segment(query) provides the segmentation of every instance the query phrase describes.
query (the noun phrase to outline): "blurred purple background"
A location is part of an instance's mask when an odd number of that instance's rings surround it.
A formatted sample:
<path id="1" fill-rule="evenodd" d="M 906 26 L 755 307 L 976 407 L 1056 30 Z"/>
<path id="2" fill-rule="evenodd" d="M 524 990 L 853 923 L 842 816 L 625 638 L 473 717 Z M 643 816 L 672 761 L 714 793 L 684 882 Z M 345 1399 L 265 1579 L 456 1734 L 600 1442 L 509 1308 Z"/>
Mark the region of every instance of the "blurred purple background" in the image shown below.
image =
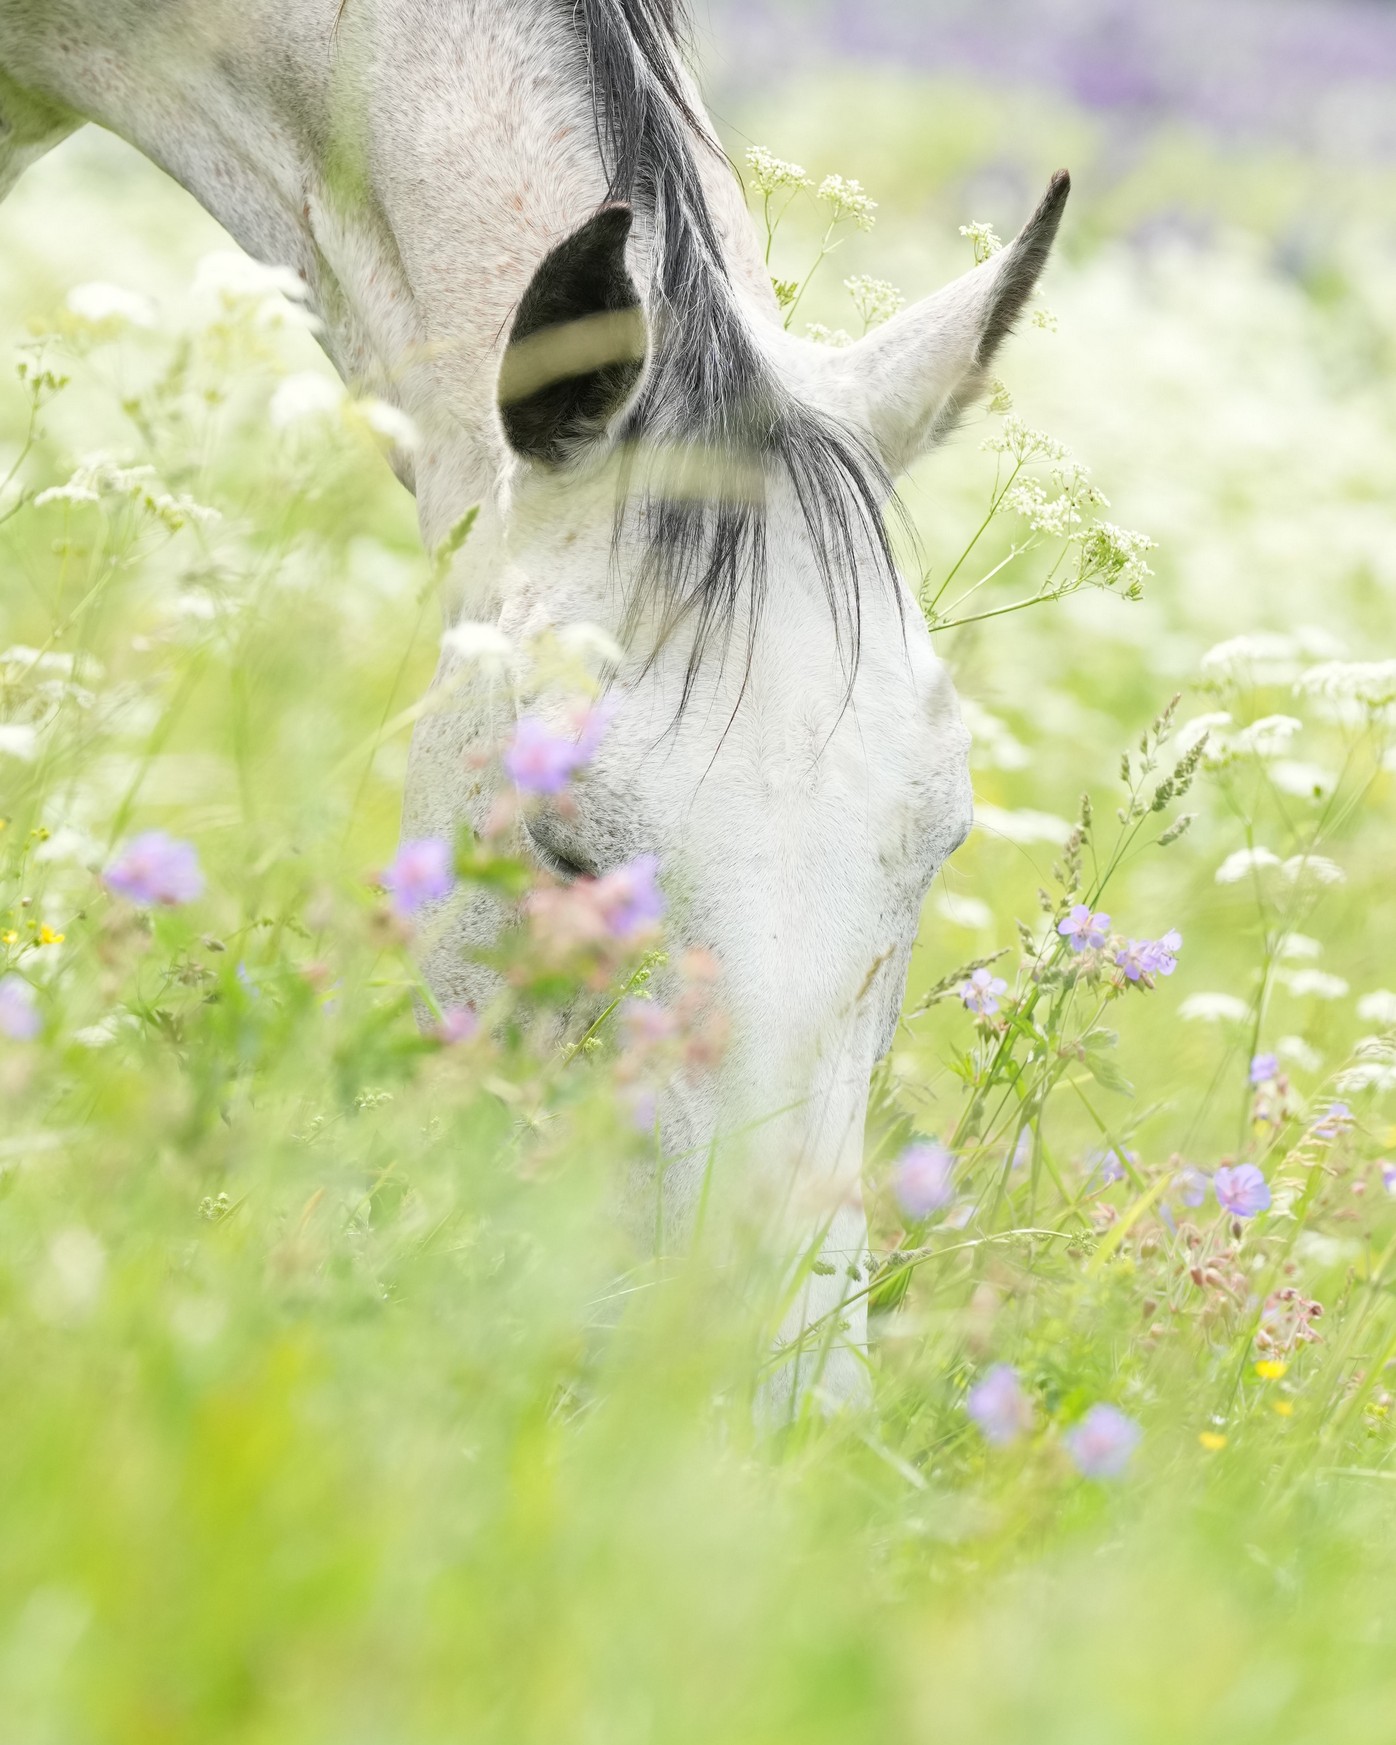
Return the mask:
<path id="1" fill-rule="evenodd" d="M 1386 160 L 1396 157 L 1396 0 L 698 0 L 700 15 L 706 3 L 728 86 L 748 96 L 775 67 L 860 63 L 940 76 L 961 70 L 1001 86 L 1046 89 L 1143 131 L 1164 122 L 1189 121 L 1233 142 L 1286 147 L 1302 154 Z"/>

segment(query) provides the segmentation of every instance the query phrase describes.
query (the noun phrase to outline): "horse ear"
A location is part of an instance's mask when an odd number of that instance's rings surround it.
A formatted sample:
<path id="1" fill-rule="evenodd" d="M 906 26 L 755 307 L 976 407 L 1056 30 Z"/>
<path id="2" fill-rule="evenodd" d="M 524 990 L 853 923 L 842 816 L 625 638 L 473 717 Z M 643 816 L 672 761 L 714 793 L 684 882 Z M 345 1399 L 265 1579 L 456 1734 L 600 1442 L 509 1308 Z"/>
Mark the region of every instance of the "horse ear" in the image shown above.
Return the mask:
<path id="1" fill-rule="evenodd" d="M 648 353 L 648 331 L 639 293 L 626 266 L 625 253 L 634 218 L 630 205 L 608 204 L 543 259 L 520 302 L 500 369 L 497 395 L 505 436 L 517 454 L 545 465 L 559 467 L 602 438 L 638 387 Z"/>
<path id="2" fill-rule="evenodd" d="M 958 418 L 984 388 L 993 357 L 1021 315 L 1046 265 L 1070 188 L 1069 174 L 1058 171 L 1037 211 L 1013 241 L 981 265 L 934 296 L 909 309 L 855 345 L 836 354 L 833 368 L 843 375 L 846 390 L 861 403 L 876 446 L 891 475 L 896 476 L 952 429 Z"/>

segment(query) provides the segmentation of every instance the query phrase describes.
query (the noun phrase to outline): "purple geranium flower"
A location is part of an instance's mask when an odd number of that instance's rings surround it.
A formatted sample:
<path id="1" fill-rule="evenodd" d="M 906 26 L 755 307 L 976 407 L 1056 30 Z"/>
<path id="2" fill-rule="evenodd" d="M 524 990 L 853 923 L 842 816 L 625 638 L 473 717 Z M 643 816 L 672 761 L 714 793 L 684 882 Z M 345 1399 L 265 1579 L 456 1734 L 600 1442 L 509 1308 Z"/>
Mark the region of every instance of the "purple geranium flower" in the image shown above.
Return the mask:
<path id="1" fill-rule="evenodd" d="M 173 906 L 193 901 L 202 894 L 205 884 L 193 844 L 171 838 L 164 831 L 156 830 L 142 834 L 127 844 L 105 873 L 105 882 L 112 891 L 142 907 Z"/>
<path id="2" fill-rule="evenodd" d="M 1263 1053 L 1255 1056 L 1250 1067 L 1250 1084 L 1258 1087 L 1272 1082 L 1280 1076 L 1280 1068 L 1278 1058 L 1274 1053 Z"/>
<path id="3" fill-rule="evenodd" d="M 894 1169 L 895 1192 L 903 1211 L 912 1219 L 924 1218 L 947 1207 L 953 1199 L 952 1179 L 955 1160 L 951 1152 L 936 1141 L 920 1141 L 906 1148 L 899 1157 Z"/>
<path id="4" fill-rule="evenodd" d="M 383 876 L 383 885 L 392 894 L 394 910 L 401 916 L 410 916 L 429 903 L 440 900 L 449 895 L 455 884 L 452 850 L 446 842 L 434 837 L 404 843 L 392 865 Z"/>
<path id="5" fill-rule="evenodd" d="M 42 1020 L 37 1007 L 35 989 L 19 975 L 11 974 L 0 980 L 0 1034 L 13 1041 L 26 1041 L 34 1039 L 42 1029 Z"/>
<path id="6" fill-rule="evenodd" d="M 517 787 L 527 793 L 552 796 L 564 791 L 578 772 L 588 764 L 596 754 L 615 713 L 614 703 L 602 703 L 588 711 L 577 737 L 556 733 L 537 717 L 525 715 L 518 720 L 512 741 L 503 754 L 502 761 L 505 772 Z"/>
<path id="7" fill-rule="evenodd" d="M 641 856 L 609 873 L 597 882 L 595 896 L 609 932 L 617 939 L 626 940 L 661 921 L 666 911 L 667 904 L 658 882 L 659 858 L 653 854 Z"/>
<path id="8" fill-rule="evenodd" d="M 1213 1182 L 1219 1204 L 1228 1213 L 1238 1218 L 1249 1219 L 1268 1209 L 1271 1204 L 1271 1191 L 1260 1169 L 1251 1163 L 1235 1166 L 1222 1166 L 1216 1171 Z"/>
<path id="9" fill-rule="evenodd" d="M 1174 1179 L 1174 1187 L 1182 1204 L 1186 1207 L 1194 1209 L 1204 1205 L 1209 1185 L 1209 1179 L 1204 1172 L 1192 1166 L 1186 1166 L 1178 1172 Z"/>
<path id="10" fill-rule="evenodd" d="M 960 997 L 968 1010 L 981 1016 L 992 1016 L 999 1010 L 999 998 L 1007 991 L 1008 984 L 1003 978 L 993 976 L 988 968 L 980 968 L 960 987 Z"/>
<path id="11" fill-rule="evenodd" d="M 1073 907 L 1067 917 L 1058 924 L 1057 930 L 1060 935 L 1069 940 L 1074 951 L 1081 952 L 1089 948 L 1103 948 L 1108 941 L 1112 917 L 1105 913 L 1093 913 L 1087 904 L 1078 904 Z"/>
<path id="12" fill-rule="evenodd" d="M 966 1410 L 988 1442 L 996 1446 L 1006 1446 L 1031 1429 L 1034 1421 L 1033 1404 L 1023 1390 L 1017 1370 L 1006 1364 L 994 1365 L 967 1395 Z"/>
<path id="13" fill-rule="evenodd" d="M 1114 1406 L 1102 1403 L 1093 1406 L 1065 1436 L 1066 1446 L 1081 1475 L 1094 1480 L 1116 1479 L 1123 1476 L 1142 1438 L 1142 1432 L 1138 1424 Z"/>
<path id="14" fill-rule="evenodd" d="M 1115 961 L 1130 981 L 1136 983 L 1146 978 L 1171 976 L 1176 968 L 1176 955 L 1182 944 L 1181 934 L 1171 930 L 1158 941 L 1136 940 L 1132 939 L 1116 953 Z"/>
<path id="15" fill-rule="evenodd" d="M 1176 968 L 1177 953 L 1181 950 L 1183 942 L 1181 934 L 1176 930 L 1169 930 L 1160 940 L 1145 943 L 1145 954 L 1147 974 L 1166 977 L 1173 975 Z"/>
<path id="16" fill-rule="evenodd" d="M 1341 1102 L 1334 1102 L 1320 1119 L 1314 1125 L 1312 1130 L 1315 1137 L 1329 1141 L 1335 1141 L 1352 1128 L 1355 1123 L 1349 1106 Z"/>
<path id="17" fill-rule="evenodd" d="M 1396 1164 L 1384 1161 L 1381 1165 L 1381 1175 L 1384 1188 L 1389 1195 L 1396 1196 Z"/>
<path id="18" fill-rule="evenodd" d="M 1125 1179 L 1128 1173 L 1127 1166 L 1137 1168 L 1139 1161 L 1138 1154 L 1127 1149 L 1121 1151 L 1111 1148 L 1104 1151 L 1092 1151 L 1085 1160 L 1090 1164 L 1103 1187 Z"/>

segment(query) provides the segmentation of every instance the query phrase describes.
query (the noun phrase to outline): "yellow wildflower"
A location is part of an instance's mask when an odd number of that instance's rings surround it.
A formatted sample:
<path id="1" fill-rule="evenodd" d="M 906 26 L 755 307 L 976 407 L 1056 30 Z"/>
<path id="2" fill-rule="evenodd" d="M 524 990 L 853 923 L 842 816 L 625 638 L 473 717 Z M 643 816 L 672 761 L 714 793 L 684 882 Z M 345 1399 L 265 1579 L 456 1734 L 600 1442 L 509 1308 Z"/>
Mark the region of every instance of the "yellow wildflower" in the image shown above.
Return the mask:
<path id="1" fill-rule="evenodd" d="M 1255 1365 L 1256 1374 L 1263 1380 L 1277 1380 L 1283 1378 L 1288 1369 L 1288 1364 L 1282 1360 L 1269 1359 L 1258 1361 Z"/>
<path id="2" fill-rule="evenodd" d="M 46 924 L 39 929 L 37 943 L 41 946 L 62 944 L 66 937 L 64 933 L 56 931 Z"/>
<path id="3" fill-rule="evenodd" d="M 1294 1405 L 1290 1400 L 1277 1400 L 1271 1403 L 1273 1411 L 1278 1415 L 1285 1418 L 1293 1417 Z"/>
<path id="4" fill-rule="evenodd" d="M 1227 1446 L 1228 1439 L 1226 1435 L 1210 1431 L 1204 1431 L 1199 1434 L 1199 1442 L 1203 1448 L 1210 1452 L 1219 1452 Z"/>

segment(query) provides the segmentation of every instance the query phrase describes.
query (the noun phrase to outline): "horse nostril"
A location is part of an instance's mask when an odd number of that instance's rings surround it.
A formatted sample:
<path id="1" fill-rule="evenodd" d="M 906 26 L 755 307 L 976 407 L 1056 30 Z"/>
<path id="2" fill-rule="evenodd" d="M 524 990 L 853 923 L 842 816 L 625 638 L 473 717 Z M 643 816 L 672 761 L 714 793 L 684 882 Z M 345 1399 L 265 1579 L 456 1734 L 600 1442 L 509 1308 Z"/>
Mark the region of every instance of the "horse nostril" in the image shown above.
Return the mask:
<path id="1" fill-rule="evenodd" d="M 524 824 L 527 837 L 537 859 L 545 871 L 563 883 L 572 883 L 579 879 L 596 877 L 596 870 L 581 857 L 574 845 L 567 843 L 548 829 L 547 820 L 539 818 L 525 818 Z"/>

